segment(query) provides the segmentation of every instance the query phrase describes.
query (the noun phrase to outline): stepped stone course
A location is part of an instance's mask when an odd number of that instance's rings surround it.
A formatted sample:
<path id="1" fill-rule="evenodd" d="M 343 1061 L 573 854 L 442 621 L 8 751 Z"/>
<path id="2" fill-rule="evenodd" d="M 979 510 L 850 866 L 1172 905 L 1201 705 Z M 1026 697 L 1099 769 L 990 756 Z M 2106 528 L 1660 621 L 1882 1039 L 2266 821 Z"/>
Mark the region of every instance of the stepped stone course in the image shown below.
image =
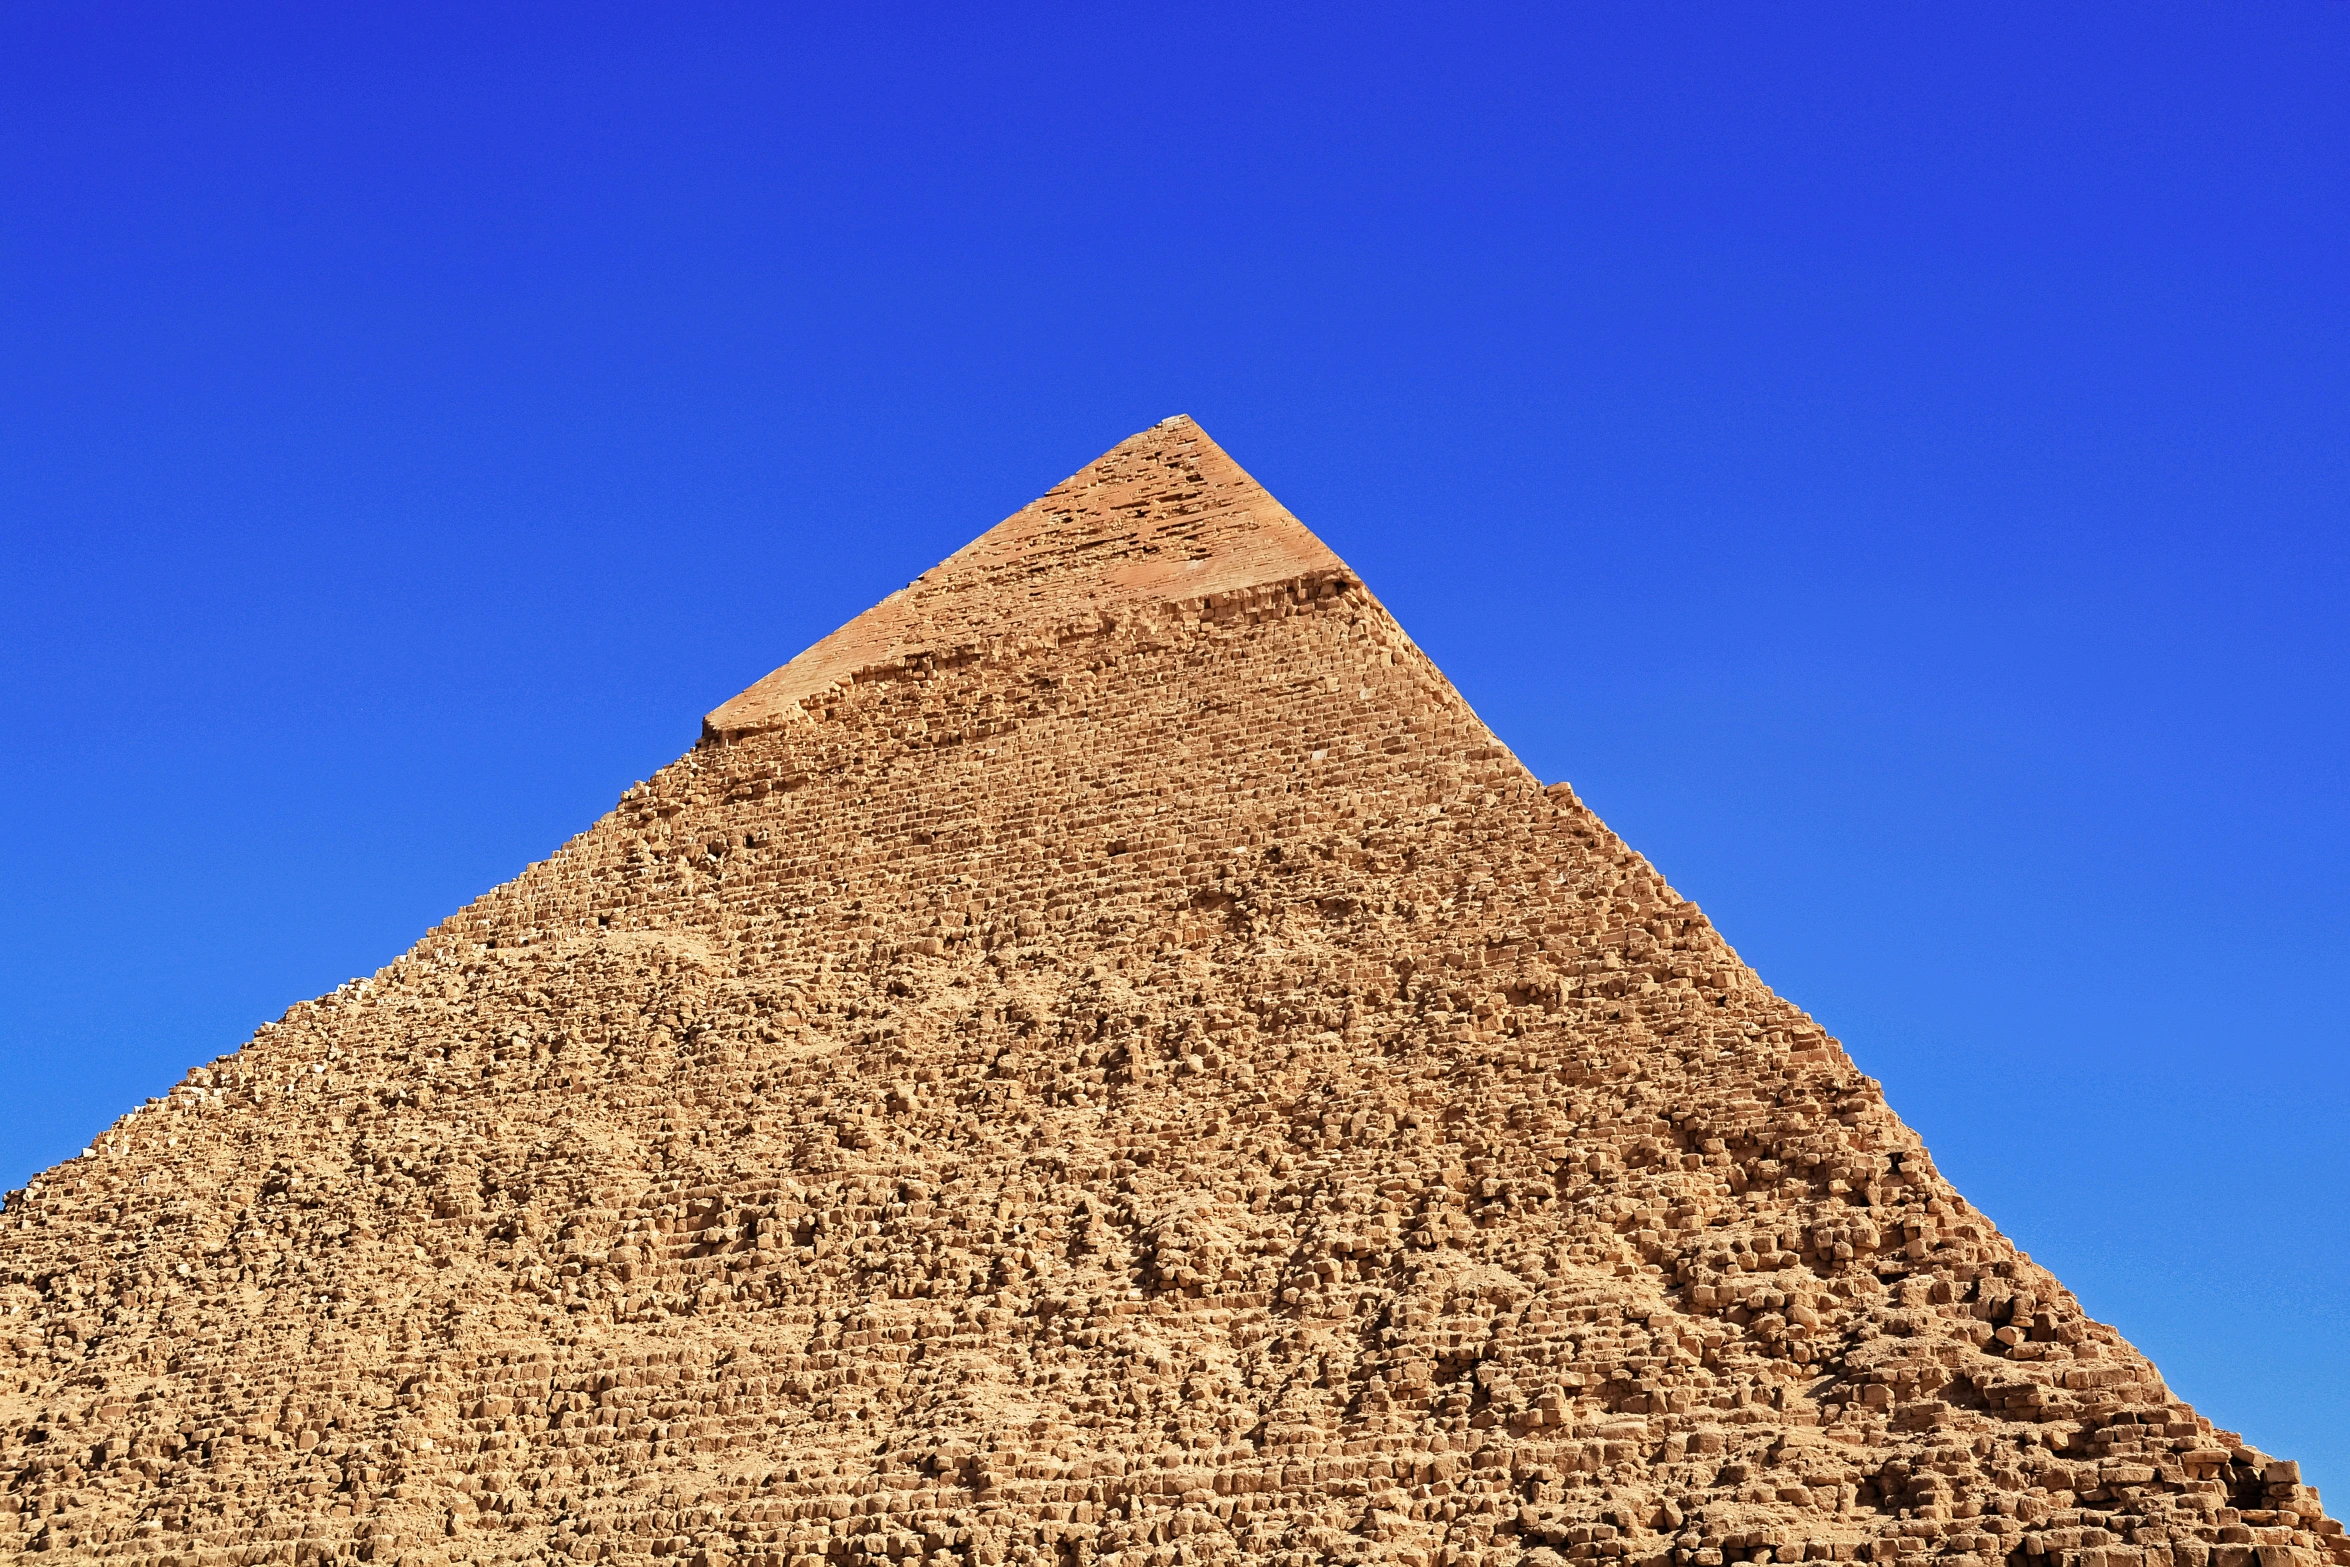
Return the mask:
<path id="1" fill-rule="evenodd" d="M 1407 1567 L 1698 1567 L 1816 1560 L 2066 1567 L 2350 1567 L 2350 1546 L 2295 1469 L 2216 1429 L 1949 1186 L 1867 1076 L 1564 786 L 1537 784 L 1349 571 L 1186 418 L 1130 440 L 708 717 L 702 743 L 553 855 L 455 915 L 388 968 L 293 1010 L 8 1199 L 0 1220 L 0 1555 L 169 1563 L 602 1561 L 785 1566 L 1394 1562 Z"/>

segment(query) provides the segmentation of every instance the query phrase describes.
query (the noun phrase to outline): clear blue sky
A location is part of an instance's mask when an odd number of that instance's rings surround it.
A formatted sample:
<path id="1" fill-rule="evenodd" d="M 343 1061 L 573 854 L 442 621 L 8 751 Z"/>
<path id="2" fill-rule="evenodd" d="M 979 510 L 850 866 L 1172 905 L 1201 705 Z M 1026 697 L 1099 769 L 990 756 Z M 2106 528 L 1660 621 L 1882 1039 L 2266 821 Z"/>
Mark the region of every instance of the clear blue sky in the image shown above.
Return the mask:
<path id="1" fill-rule="evenodd" d="M 2177 1389 L 2350 1500 L 2350 1074 L 2344 1063 L 2350 868 L 2350 4 L 1613 6 L 1001 8 L 11 4 L 0 10 L 0 722 L 10 814 L 0 915 L 0 1183 L 14 1185 L 292 1002 L 384 963 L 447 911 L 545 853 L 692 741 L 700 714 L 1137 427 L 1187 410 L 1349 559 L 1531 767 L 1575 786 L 1875 1073 L 1960 1187 L 2156 1358 Z"/>

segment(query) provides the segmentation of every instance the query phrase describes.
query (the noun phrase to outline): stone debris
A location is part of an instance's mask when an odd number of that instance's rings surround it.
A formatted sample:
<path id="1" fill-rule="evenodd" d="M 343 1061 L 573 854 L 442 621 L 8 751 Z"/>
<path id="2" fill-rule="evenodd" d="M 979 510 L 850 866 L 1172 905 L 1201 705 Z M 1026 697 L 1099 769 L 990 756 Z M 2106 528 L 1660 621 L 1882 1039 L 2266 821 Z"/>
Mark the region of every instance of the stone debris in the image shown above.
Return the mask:
<path id="1" fill-rule="evenodd" d="M 2206 1421 L 1951 1187 L 1835 1039 L 1760 982 L 1709 923 L 1560 784 L 1537 784 L 1349 571 L 1186 418 L 1146 430 L 709 717 L 701 744 L 552 856 L 458 913 L 385 970 L 298 1007 L 9 1198 L 0 1220 L 0 1553 L 167 1563 L 1105 1564 L 1391 1562 L 1406 1567 L 1701 1567 L 1808 1560 L 2081 1567 L 2350 1567 L 2350 1547 L 2297 1471 Z"/>

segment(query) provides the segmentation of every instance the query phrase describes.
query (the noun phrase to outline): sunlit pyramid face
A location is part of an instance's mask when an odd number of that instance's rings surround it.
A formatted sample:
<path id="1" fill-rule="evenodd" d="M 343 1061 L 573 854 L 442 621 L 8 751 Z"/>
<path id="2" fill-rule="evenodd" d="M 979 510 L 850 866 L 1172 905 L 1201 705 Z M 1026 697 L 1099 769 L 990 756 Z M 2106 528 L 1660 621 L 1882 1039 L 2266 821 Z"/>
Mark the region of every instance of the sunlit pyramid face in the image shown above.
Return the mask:
<path id="1" fill-rule="evenodd" d="M 2071 1567 L 2272 1567 L 2350 1558 L 2296 1471 L 2215 1430 L 1955 1192 L 1833 1039 L 1758 981 L 1707 921 L 1560 785 L 1529 777 L 1347 567 L 1186 418 L 1144 430 L 707 717 L 702 743 L 553 855 L 449 919 L 375 977 L 302 1006 L 9 1201 L 0 1248 L 0 1550 L 195 1562 L 270 1560 L 1097 1563 L 1376 1560 L 1404 1563 L 2049 1560 Z"/>

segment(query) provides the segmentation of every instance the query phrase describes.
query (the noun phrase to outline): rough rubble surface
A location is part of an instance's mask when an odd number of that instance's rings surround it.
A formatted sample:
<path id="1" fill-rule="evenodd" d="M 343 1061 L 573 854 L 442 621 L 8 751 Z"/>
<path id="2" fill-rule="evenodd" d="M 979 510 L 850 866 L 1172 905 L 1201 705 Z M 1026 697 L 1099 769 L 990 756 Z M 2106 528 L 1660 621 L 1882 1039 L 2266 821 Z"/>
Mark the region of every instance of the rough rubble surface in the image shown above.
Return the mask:
<path id="1" fill-rule="evenodd" d="M 1357 579 L 1186 418 L 1141 433 L 711 717 L 700 745 L 555 854 L 460 912 L 380 973 L 300 1006 L 9 1199 L 0 1221 L 0 1552 L 165 1562 L 1121 1563 L 1684 1564 L 1850 1560 L 2106 1567 L 2318 1567 L 2350 1552 L 2296 1471 L 2207 1422 L 1952 1188 L 1867 1077 L 1561 784 L 1543 788 L 1495 739 Z"/>

